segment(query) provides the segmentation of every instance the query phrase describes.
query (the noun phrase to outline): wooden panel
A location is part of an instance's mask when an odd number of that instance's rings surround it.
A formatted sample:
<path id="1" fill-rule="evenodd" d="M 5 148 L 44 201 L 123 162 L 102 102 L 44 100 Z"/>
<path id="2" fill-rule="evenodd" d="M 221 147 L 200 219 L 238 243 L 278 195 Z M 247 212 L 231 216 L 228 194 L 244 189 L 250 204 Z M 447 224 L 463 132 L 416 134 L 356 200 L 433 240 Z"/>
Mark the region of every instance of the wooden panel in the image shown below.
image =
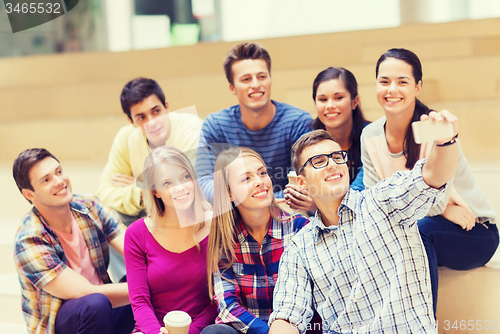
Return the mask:
<path id="1" fill-rule="evenodd" d="M 405 48 L 412 51 L 418 55 L 420 59 L 447 59 L 451 57 L 464 57 L 473 55 L 473 50 L 471 38 L 450 38 L 452 39 L 429 40 L 419 42 L 407 41 L 385 43 L 381 43 L 374 45 L 366 45 L 363 49 L 362 61 L 375 65 L 380 56 L 388 50 L 392 48 Z"/>
<path id="2" fill-rule="evenodd" d="M 121 117 L 104 117 L 106 118 L 82 119 L 65 119 L 27 122 L 7 122 L 0 124 L 0 142 L 9 144 L 3 146 L 0 152 L 0 160 L 4 160 L 12 162 L 19 153 L 26 149 L 36 147 L 44 147 L 62 159 L 67 159 L 79 161 L 93 161 L 105 164 L 113 139 L 120 127 L 127 124 L 125 119 Z"/>
<path id="3" fill-rule="evenodd" d="M 474 55 L 480 55 L 499 54 L 500 52 L 500 36 L 491 36 L 493 37 L 475 38 L 473 40 L 473 51 Z"/>
<path id="4" fill-rule="evenodd" d="M 235 43 L 218 42 L 150 50 L 122 52 L 97 52 L 0 59 L 0 87 L 12 87 L 62 84 L 113 80 L 124 81 L 139 75 L 155 78 L 182 75 L 192 75 L 214 73 L 221 73 L 224 56 Z M 333 64 L 355 64 L 364 61 L 373 62 L 386 48 L 407 43 L 409 47 L 422 48 L 422 57 L 427 57 L 428 51 L 433 58 L 437 56 L 427 44 L 433 44 L 442 49 L 442 55 L 459 52 L 467 53 L 468 47 L 456 49 L 457 43 L 467 43 L 452 40 L 473 37 L 497 36 L 500 29 L 500 19 L 487 19 L 434 24 L 411 25 L 392 28 L 266 39 L 258 41 L 269 49 L 273 59 L 273 69 L 285 69 L 297 67 L 329 66 Z M 450 43 L 453 50 L 447 50 L 446 43 Z M 364 47 L 375 48 L 364 51 Z"/>
<path id="5" fill-rule="evenodd" d="M 499 319 L 500 299 L 500 287 L 498 283 L 500 279 L 500 269 L 496 268 L 481 267 L 477 269 L 466 271 L 456 271 L 444 268 L 439 270 L 439 291 L 437 311 L 438 327 L 439 334 L 452 333 L 489 333 L 490 331 L 484 329 L 485 321 L 489 320 L 489 329 L 491 330 L 492 321 L 496 321 L 497 327 L 497 331 L 500 327 Z M 460 329 L 460 322 L 467 324 L 468 320 L 473 320 L 474 326 L 478 322 L 483 326 L 482 330 L 475 329 L 471 331 Z M 456 320 L 458 330 L 451 328 Z"/>

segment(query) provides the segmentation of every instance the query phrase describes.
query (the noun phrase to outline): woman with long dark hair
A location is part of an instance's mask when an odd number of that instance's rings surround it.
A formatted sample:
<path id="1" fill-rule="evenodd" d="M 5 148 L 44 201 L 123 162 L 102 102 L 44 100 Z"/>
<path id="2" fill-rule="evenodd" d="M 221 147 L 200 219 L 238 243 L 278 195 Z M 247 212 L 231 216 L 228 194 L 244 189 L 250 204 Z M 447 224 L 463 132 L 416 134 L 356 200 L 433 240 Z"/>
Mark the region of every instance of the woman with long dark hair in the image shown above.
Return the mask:
<path id="1" fill-rule="evenodd" d="M 426 157 L 434 143 L 415 144 L 411 123 L 421 120 L 423 115 L 427 115 L 431 110 L 417 98 L 422 88 L 422 67 L 418 56 L 407 49 L 391 49 L 380 57 L 376 66 L 376 90 L 377 100 L 384 110 L 385 116 L 366 127 L 363 131 L 361 139 L 364 174 L 364 184 L 368 188 L 397 171 L 412 169 L 418 159 Z M 461 150 L 459 150 L 459 164 L 453 179 L 448 183 L 445 198 L 430 210 L 427 217 L 418 222 L 419 231 L 427 253 L 430 269 L 434 308 L 436 312 L 438 281 L 438 266 L 444 266 L 457 270 L 467 270 L 482 266 L 488 262 L 495 252 L 499 242 L 498 230 L 495 221 L 496 216 L 492 206 L 488 201 L 476 182 L 469 166 Z M 458 138 L 454 138 L 445 145 L 459 145 Z"/>
<path id="2" fill-rule="evenodd" d="M 329 132 L 340 146 L 342 150 L 348 151 L 348 164 L 351 188 L 355 190 L 363 190 L 363 172 L 361 160 L 361 151 L 360 138 L 363 128 L 369 123 L 364 117 L 360 104 L 357 81 L 353 73 L 343 67 L 329 67 L 318 74 L 313 82 L 312 95 L 318 115 L 314 122 L 314 129 L 323 129 Z M 286 203 L 293 209 L 314 211 L 315 207 L 306 190 L 301 190 L 298 186 L 288 185 L 285 194 Z"/>

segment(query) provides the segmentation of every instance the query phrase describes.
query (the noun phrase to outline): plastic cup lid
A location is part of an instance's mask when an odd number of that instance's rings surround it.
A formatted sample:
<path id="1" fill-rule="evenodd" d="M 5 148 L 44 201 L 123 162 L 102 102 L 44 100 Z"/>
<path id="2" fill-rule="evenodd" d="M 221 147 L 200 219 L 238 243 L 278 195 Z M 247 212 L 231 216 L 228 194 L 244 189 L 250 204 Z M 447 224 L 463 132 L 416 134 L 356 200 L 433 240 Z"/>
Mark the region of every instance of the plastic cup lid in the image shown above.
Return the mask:
<path id="1" fill-rule="evenodd" d="M 188 313 L 181 311 L 172 311 L 168 313 L 167 313 L 164 318 L 164 323 L 169 326 L 174 327 L 183 327 L 188 326 L 192 322 L 191 318 Z"/>
<path id="2" fill-rule="evenodd" d="M 291 170 L 290 172 L 289 170 L 288 177 L 297 177 L 297 175 L 295 171 Z"/>

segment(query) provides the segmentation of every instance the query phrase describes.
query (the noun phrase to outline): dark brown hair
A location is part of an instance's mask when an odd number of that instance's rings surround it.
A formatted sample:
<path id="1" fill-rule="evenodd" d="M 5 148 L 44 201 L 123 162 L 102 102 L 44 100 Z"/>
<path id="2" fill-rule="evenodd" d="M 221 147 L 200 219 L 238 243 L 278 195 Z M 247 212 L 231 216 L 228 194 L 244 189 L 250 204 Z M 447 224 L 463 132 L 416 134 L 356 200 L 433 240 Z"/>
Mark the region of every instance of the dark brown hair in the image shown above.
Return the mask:
<path id="1" fill-rule="evenodd" d="M 269 74 L 271 73 L 271 59 L 269 54 L 265 48 L 261 45 L 257 43 L 245 42 L 237 45 L 230 50 L 224 59 L 223 66 L 227 80 L 232 86 L 234 83 L 234 74 L 232 70 L 232 67 L 235 62 L 247 59 L 255 60 L 260 59 L 265 60 Z"/>
<path id="2" fill-rule="evenodd" d="M 330 140 L 336 143 L 336 142 L 332 135 L 328 131 L 321 129 L 317 129 L 305 134 L 298 139 L 294 144 L 292 148 L 291 158 L 292 166 L 297 173 L 302 166 L 301 159 L 301 155 L 304 149 L 310 146 L 314 145 L 318 143 L 326 140 Z"/>
<path id="3" fill-rule="evenodd" d="M 347 163 L 350 171 L 350 182 L 352 183 L 355 179 L 359 171 L 357 167 L 361 165 L 361 143 L 360 138 L 363 128 L 369 123 L 364 117 L 359 101 L 352 113 L 353 125 L 349 140 L 351 145 L 348 151 L 349 159 Z M 324 82 L 336 79 L 342 81 L 345 88 L 349 93 L 351 100 L 355 99 L 358 95 L 358 86 L 357 81 L 352 72 L 342 67 L 329 67 L 318 74 L 313 83 L 313 93 L 312 91 L 313 100 L 316 101 L 317 90 L 320 84 Z M 326 130 L 325 126 L 318 117 L 314 121 L 314 129 L 321 129 Z"/>
<path id="4" fill-rule="evenodd" d="M 403 143 L 403 153 L 406 159 L 406 163 L 405 167 L 408 169 L 412 169 L 419 158 L 421 145 L 414 142 L 411 122 L 420 121 L 421 115 L 428 115 L 432 110 L 416 98 L 414 112 L 411 120 L 407 127 Z M 416 54 L 406 49 L 400 48 L 394 48 L 389 50 L 378 59 L 376 67 L 376 76 L 377 78 L 380 64 L 388 58 L 393 58 L 401 60 L 408 64 L 412 67 L 412 73 L 417 85 L 421 81 L 423 75 L 421 62 Z"/>
<path id="5" fill-rule="evenodd" d="M 48 157 L 54 158 L 58 162 L 60 161 L 47 150 L 43 148 L 31 148 L 33 149 L 28 149 L 20 153 L 14 161 L 12 169 L 13 173 L 13 177 L 20 192 L 24 189 L 28 189 L 34 191 L 31 181 L 29 177 L 30 170 L 38 163 Z M 30 203 L 32 202 L 28 200 Z"/>
<path id="6" fill-rule="evenodd" d="M 132 106 L 141 102 L 148 97 L 155 94 L 165 108 L 166 107 L 165 100 L 165 96 L 160 86 L 155 80 L 140 77 L 132 80 L 127 83 L 122 90 L 120 97 L 120 100 L 123 112 L 124 112 L 132 122 L 131 114 L 131 110 L 130 110 Z"/>

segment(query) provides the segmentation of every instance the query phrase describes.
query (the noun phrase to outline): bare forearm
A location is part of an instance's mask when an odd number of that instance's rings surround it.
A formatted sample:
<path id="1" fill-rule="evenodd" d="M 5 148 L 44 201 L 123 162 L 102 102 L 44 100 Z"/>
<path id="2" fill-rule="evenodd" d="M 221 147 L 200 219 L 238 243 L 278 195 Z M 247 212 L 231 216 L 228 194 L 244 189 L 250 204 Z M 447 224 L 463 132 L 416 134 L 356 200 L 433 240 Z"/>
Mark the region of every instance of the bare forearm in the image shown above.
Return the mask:
<path id="1" fill-rule="evenodd" d="M 130 304 L 129 296 L 128 291 L 128 287 L 127 283 L 119 283 L 115 284 L 106 284 L 95 286 L 95 293 L 101 293 L 108 297 L 111 303 L 113 308 L 122 306 Z"/>
<path id="2" fill-rule="evenodd" d="M 438 123 L 443 122 L 449 122 L 453 129 L 453 133 L 457 135 L 452 138 L 443 138 L 436 140 L 435 144 L 436 144 L 429 156 L 423 168 L 422 173 L 425 182 L 430 186 L 434 188 L 439 188 L 449 181 L 455 173 L 458 163 L 459 155 L 458 142 L 456 142 L 456 137 L 458 134 L 458 119 L 447 110 L 443 110 L 438 113 L 432 111 L 428 116 L 424 115 L 420 118 L 423 120 L 431 119 Z"/>
<path id="3" fill-rule="evenodd" d="M 286 321 L 284 320 L 278 319 L 274 321 L 273 321 L 271 326 L 270 329 L 269 334 L 299 334 L 299 333 L 298 329 Z"/>
<path id="4" fill-rule="evenodd" d="M 129 304 L 128 289 L 127 283 L 112 284 L 94 285 L 89 282 L 85 277 L 77 273 L 70 268 L 66 268 L 55 278 L 50 282 L 45 285 L 43 289 L 48 293 L 59 298 L 67 300 L 79 298 L 94 293 L 101 293 L 107 296 L 110 300 L 113 307 L 123 306 Z"/>
<path id="5" fill-rule="evenodd" d="M 435 188 L 439 188 L 449 181 L 453 176 L 457 168 L 459 155 L 458 148 L 458 143 L 457 143 L 443 147 L 434 147 L 423 168 L 422 173 L 425 182 L 430 186 Z"/>

